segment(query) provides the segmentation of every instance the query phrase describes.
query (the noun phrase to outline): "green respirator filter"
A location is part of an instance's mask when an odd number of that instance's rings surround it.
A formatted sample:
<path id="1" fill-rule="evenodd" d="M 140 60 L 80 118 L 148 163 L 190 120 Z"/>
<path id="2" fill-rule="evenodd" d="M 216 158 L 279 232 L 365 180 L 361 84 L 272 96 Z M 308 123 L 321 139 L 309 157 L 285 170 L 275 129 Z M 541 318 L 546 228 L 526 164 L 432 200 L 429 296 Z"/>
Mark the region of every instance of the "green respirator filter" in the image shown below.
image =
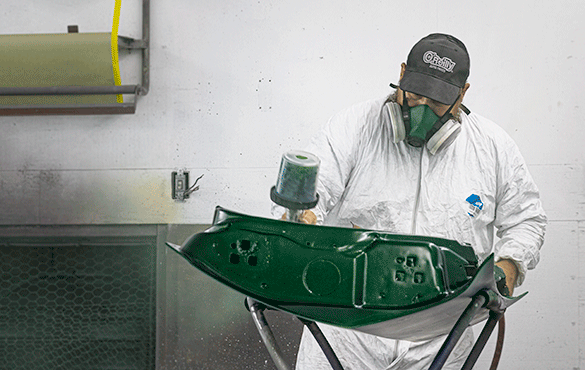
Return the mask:
<path id="1" fill-rule="evenodd" d="M 412 145 L 418 147 L 422 146 L 426 142 L 427 134 L 435 124 L 439 118 L 428 105 L 419 105 L 414 107 L 410 108 L 410 131 L 408 135 L 408 142 Z"/>

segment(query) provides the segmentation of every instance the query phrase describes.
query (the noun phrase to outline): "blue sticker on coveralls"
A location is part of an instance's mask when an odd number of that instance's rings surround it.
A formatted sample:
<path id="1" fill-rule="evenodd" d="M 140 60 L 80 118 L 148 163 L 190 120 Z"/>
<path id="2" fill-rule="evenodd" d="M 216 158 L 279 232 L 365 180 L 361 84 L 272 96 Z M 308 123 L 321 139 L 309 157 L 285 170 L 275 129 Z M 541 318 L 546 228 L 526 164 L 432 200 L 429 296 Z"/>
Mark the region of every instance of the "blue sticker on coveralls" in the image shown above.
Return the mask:
<path id="1" fill-rule="evenodd" d="M 469 204 L 468 215 L 472 217 L 477 217 L 481 211 L 483 207 L 483 203 L 481 200 L 480 196 L 479 196 L 475 194 L 471 194 L 466 200 Z"/>

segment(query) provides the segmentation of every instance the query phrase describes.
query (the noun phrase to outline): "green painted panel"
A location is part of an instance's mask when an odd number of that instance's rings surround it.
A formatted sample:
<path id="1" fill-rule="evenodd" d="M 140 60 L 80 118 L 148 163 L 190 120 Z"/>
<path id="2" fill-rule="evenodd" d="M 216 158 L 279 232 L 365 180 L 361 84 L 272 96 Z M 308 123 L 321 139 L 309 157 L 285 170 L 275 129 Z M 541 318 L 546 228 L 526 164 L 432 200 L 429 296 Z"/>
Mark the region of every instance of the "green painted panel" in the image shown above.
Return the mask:
<path id="1" fill-rule="evenodd" d="M 239 214 L 217 207 L 212 227 L 188 238 L 182 246 L 168 244 L 193 265 L 208 275 L 240 292 L 271 307 L 308 319 L 400 339 L 425 339 L 448 332 L 473 295 L 482 290 L 495 290 L 493 255 L 480 266 L 471 246 L 447 239 L 410 235 L 389 234 L 378 231 L 300 224 Z M 487 310 L 476 320 L 485 319 Z"/>

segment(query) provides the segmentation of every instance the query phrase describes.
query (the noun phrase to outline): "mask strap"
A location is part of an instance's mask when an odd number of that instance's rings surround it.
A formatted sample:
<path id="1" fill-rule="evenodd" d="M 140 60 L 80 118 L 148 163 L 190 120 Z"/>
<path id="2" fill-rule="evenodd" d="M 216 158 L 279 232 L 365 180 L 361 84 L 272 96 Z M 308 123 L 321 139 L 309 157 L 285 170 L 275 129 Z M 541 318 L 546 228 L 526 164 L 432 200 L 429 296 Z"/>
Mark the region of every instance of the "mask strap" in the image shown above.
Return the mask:
<path id="1" fill-rule="evenodd" d="M 451 111 L 457 102 L 458 102 L 461 95 L 458 95 L 458 96 L 443 116 L 439 118 L 439 119 L 428 132 L 426 137 L 427 141 L 449 120 L 453 118 Z"/>
<path id="2" fill-rule="evenodd" d="M 466 114 L 468 115 L 472 112 L 463 104 L 461 104 L 461 107 L 462 111 Z"/>
<path id="3" fill-rule="evenodd" d="M 405 133 L 409 133 L 411 128 L 410 121 L 410 109 L 409 109 L 407 100 L 404 89 L 400 91 L 402 91 L 402 103 L 401 107 L 403 122 L 405 129 Z"/>
<path id="4" fill-rule="evenodd" d="M 403 103 L 401 106 L 402 116 L 404 123 L 404 124 L 408 126 L 407 128 L 409 131 L 410 127 L 410 115 L 407 103 L 405 108 L 405 104 L 406 100 L 405 91 L 401 89 L 403 98 Z M 395 89 L 399 89 L 399 86 L 394 84 L 395 83 L 390 83 L 389 86 Z"/>

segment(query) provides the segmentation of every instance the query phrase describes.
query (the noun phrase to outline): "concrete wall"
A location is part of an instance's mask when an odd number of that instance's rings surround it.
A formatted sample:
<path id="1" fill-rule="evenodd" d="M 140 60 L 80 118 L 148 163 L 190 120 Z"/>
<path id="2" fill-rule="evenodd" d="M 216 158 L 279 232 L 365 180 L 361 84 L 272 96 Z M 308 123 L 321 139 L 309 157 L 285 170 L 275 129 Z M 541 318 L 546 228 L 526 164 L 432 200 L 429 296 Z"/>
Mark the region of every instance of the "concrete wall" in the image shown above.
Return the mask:
<path id="1" fill-rule="evenodd" d="M 585 369 L 585 246 L 585 163 L 582 89 L 585 84 L 583 63 L 585 56 L 585 3 L 578 0 L 560 0 L 556 2 L 506 1 L 323 1 L 221 1 L 167 0 L 152 1 L 151 58 L 151 91 L 139 100 L 137 113 L 131 116 L 43 117 L 0 117 L 0 224 L 210 223 L 215 205 L 255 215 L 269 216 L 269 189 L 275 182 L 281 155 L 288 150 L 302 148 L 329 116 L 350 104 L 389 93 L 388 83 L 398 81 L 399 69 L 413 43 L 430 32 L 452 33 L 465 42 L 471 55 L 472 68 L 466 106 L 498 123 L 516 140 L 540 189 L 550 222 L 540 264 L 517 292 L 529 290 L 529 296 L 508 311 L 508 330 L 501 369 Z M 87 3 L 71 0 L 6 0 L 0 8 L 0 34 L 65 32 L 67 25 L 78 24 L 81 32 L 110 32 L 114 0 L 100 0 Z M 184 202 L 171 200 L 170 173 L 180 167 L 190 171 L 192 180 L 201 175 L 200 189 Z M 122 35 L 141 38 L 139 0 L 123 0 L 120 29 Z M 139 75 L 134 55 L 122 61 L 122 82 L 137 83 Z"/>

